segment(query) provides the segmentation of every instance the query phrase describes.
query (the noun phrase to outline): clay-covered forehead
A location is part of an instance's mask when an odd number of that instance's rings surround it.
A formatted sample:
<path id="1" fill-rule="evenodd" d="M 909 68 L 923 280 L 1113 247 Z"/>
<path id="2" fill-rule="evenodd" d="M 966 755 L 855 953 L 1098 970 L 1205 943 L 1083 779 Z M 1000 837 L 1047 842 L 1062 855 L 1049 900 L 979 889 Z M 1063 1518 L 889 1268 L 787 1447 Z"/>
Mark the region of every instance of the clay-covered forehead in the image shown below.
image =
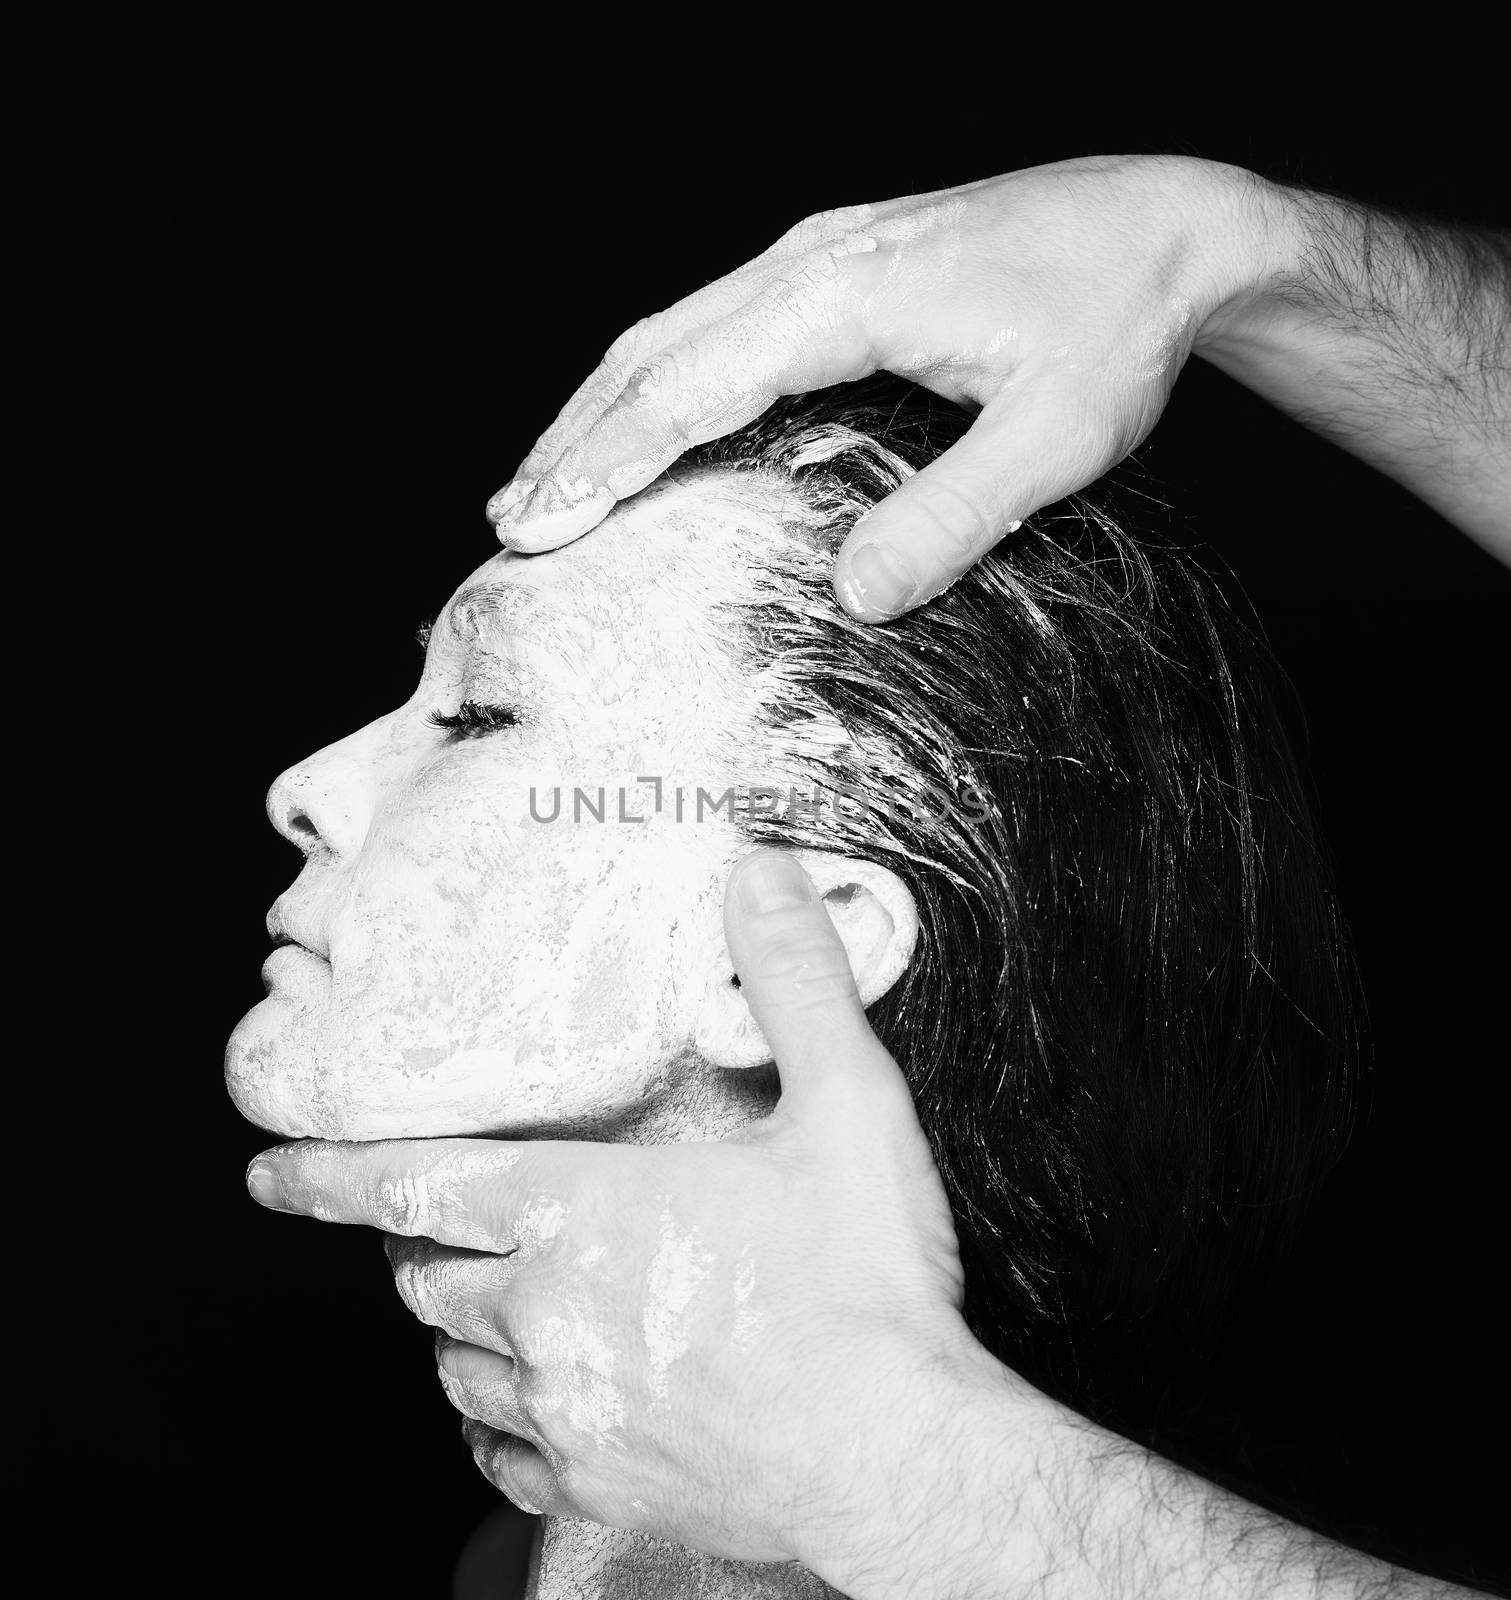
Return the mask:
<path id="1" fill-rule="evenodd" d="M 760 568 L 799 504 L 790 486 L 765 478 L 729 471 L 704 471 L 679 481 L 663 481 L 621 505 L 594 531 L 564 548 L 533 556 L 504 550 L 476 570 L 458 589 L 436 626 L 451 647 L 515 655 L 528 664 L 584 682 L 614 676 L 616 667 L 675 674 L 738 650 L 728 619 L 728 609 L 753 600 Z"/>
<path id="2" fill-rule="evenodd" d="M 683 589 L 689 602 L 704 590 L 709 601 L 741 599 L 760 554 L 801 504 L 791 486 L 762 475 L 706 468 L 679 480 L 664 479 L 619 506 L 589 535 L 542 555 L 503 551 L 478 568 L 460 588 L 450 605 L 477 599 L 479 592 L 517 591 L 518 599 L 503 599 L 503 605 L 522 621 L 536 609 L 602 610 L 613 615 L 628 598 Z"/>

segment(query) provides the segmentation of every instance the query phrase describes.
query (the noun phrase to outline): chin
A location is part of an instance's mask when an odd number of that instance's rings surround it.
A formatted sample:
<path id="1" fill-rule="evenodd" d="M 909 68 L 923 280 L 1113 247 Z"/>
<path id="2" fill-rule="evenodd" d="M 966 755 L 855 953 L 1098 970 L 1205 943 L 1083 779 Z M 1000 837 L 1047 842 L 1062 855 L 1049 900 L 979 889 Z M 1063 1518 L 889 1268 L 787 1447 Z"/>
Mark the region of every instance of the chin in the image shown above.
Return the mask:
<path id="1" fill-rule="evenodd" d="M 521 1064 L 510 1051 L 412 1043 L 387 1060 L 374 1042 L 348 1038 L 336 1043 L 323 1033 L 316 1018 L 286 998 L 275 994 L 248 1012 L 231 1037 L 225 1055 L 225 1079 L 232 1102 L 246 1119 L 282 1137 L 360 1141 L 492 1134 L 520 1119 L 520 1110 L 499 1087 L 516 1081 Z"/>
<path id="2" fill-rule="evenodd" d="M 254 1124 L 284 1138 L 353 1138 L 339 1127 L 342 1120 L 312 1074 L 295 1070 L 286 1041 L 280 1037 L 290 1023 L 286 1007 L 271 997 L 249 1011 L 234 1031 L 227 1046 L 224 1067 L 227 1090 L 238 1111 Z"/>

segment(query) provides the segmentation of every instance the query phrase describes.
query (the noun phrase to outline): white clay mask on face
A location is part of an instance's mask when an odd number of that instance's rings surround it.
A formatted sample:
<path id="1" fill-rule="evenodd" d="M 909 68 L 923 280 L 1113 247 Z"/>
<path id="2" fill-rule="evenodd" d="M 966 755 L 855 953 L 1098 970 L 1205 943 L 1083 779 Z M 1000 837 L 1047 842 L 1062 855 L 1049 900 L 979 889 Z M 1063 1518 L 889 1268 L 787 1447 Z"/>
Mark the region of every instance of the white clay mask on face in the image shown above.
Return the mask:
<path id="1" fill-rule="evenodd" d="M 469 599 L 437 619 L 422 680 L 412 701 L 284 774 L 269 800 L 276 820 L 308 855 L 302 873 L 278 902 L 277 925 L 293 943 L 264 969 L 270 993 L 238 1026 L 226 1056 L 230 1092 L 247 1117 L 284 1136 L 354 1139 L 593 1129 L 674 1090 L 673 1064 L 687 1058 L 710 964 L 722 947 L 722 886 L 730 863 L 747 845 L 727 814 L 694 810 L 694 790 L 748 780 L 756 709 L 746 667 L 710 607 L 749 592 L 747 549 L 787 503 L 786 491 L 710 476 L 657 488 L 618 510 L 590 540 L 532 559 L 502 553 L 463 585 Z M 470 702 L 481 729 L 435 726 Z"/>

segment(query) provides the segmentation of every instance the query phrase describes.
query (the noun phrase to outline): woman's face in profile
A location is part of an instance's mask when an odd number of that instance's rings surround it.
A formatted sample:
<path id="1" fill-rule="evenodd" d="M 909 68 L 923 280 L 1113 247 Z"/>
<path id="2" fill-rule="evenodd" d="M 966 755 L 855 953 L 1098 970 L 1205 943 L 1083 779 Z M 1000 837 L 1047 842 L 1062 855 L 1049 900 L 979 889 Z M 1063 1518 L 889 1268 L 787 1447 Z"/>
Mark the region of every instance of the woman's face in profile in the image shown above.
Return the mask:
<path id="1" fill-rule="evenodd" d="M 300 875 L 269 913 L 270 932 L 289 941 L 263 968 L 269 995 L 241 1021 L 227 1049 L 229 1092 L 248 1118 L 285 1136 L 361 1139 L 580 1128 L 649 1099 L 666 1080 L 665 1065 L 690 1044 L 708 987 L 729 979 L 720 922 L 723 880 L 740 844 L 726 813 L 698 822 L 692 802 L 697 785 L 716 797 L 731 783 L 758 782 L 753 690 L 709 605 L 751 597 L 745 550 L 773 531 L 783 491 L 745 479 L 707 477 L 648 490 L 583 541 L 538 558 L 501 554 L 474 572 L 434 624 L 417 693 L 402 707 L 290 769 L 269 793 L 270 816 L 307 857 Z M 431 717 L 456 715 L 466 701 L 489 709 L 490 727 L 443 729 Z M 576 788 L 606 799 L 604 822 L 572 811 Z M 671 812 L 677 784 L 689 797 L 681 822 Z M 664 808 L 657 814 L 649 778 L 662 779 Z M 647 822 L 618 821 L 620 786 L 627 814 Z"/>

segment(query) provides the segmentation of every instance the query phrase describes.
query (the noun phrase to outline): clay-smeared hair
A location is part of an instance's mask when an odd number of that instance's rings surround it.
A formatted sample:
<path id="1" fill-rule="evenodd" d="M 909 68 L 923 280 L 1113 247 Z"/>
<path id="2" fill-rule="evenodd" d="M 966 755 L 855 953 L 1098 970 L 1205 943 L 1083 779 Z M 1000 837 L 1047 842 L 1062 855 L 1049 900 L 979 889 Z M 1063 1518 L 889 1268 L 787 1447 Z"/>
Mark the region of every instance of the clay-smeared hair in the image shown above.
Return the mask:
<path id="1" fill-rule="evenodd" d="M 909 970 L 871 1011 L 872 1025 L 906 1072 L 951 1198 L 965 1262 L 968 1322 L 990 1349 L 1049 1391 L 1107 1419 L 1137 1423 L 1173 1366 L 1210 1341 L 1239 1293 L 1267 1263 L 1339 1148 L 1346 1127 L 1356 1039 L 1353 965 L 1278 701 L 1279 676 L 1259 638 L 1189 555 L 1126 530 L 1099 504 L 1081 498 L 1034 517 L 941 597 L 880 628 L 848 620 L 828 588 L 833 552 L 859 515 L 960 435 L 960 414 L 916 390 L 877 388 L 782 404 L 742 432 L 690 453 L 676 473 L 733 468 L 791 480 L 806 509 L 796 536 L 773 549 L 768 598 L 743 612 L 743 628 L 770 733 L 803 779 L 853 797 L 817 817 L 800 807 L 744 822 L 763 841 L 864 856 L 890 866 L 912 889 L 922 933 Z M 899 785 L 970 798 L 958 806 L 898 807 Z"/>

